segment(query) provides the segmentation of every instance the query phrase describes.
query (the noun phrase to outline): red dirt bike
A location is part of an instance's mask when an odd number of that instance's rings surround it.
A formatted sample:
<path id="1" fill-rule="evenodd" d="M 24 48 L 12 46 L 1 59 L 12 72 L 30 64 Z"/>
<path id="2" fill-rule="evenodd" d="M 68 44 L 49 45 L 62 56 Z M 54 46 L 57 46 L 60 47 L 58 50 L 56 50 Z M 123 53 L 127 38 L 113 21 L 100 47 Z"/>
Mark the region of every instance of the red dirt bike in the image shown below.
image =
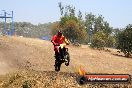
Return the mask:
<path id="1" fill-rule="evenodd" d="M 65 63 L 66 66 L 69 66 L 70 60 L 70 56 L 68 52 L 68 48 L 64 47 L 67 45 L 65 44 L 59 44 L 61 45 L 57 46 L 58 50 L 57 54 L 55 56 L 56 61 L 55 59 L 55 66 L 54 64 L 55 68 L 55 71 L 60 71 L 61 64 L 64 63 Z"/>

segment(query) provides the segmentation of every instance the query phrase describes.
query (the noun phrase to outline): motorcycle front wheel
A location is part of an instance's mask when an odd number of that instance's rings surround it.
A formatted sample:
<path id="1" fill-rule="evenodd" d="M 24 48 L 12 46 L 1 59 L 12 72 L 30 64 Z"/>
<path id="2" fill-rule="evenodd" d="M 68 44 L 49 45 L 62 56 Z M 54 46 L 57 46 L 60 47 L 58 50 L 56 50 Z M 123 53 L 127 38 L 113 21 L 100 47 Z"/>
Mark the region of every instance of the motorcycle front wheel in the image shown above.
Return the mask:
<path id="1" fill-rule="evenodd" d="M 70 60 L 70 56 L 68 52 L 66 52 L 65 59 L 65 65 L 68 66 L 69 66 Z"/>

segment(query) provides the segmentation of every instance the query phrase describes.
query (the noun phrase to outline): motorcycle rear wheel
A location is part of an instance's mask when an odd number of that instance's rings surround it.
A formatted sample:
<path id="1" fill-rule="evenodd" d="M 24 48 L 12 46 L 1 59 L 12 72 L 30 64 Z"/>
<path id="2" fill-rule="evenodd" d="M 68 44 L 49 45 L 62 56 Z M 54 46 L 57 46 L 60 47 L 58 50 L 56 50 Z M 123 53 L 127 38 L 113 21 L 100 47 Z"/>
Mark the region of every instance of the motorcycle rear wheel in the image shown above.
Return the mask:
<path id="1" fill-rule="evenodd" d="M 61 61 L 57 60 L 55 60 L 55 71 L 60 71 L 61 65 L 62 64 Z"/>

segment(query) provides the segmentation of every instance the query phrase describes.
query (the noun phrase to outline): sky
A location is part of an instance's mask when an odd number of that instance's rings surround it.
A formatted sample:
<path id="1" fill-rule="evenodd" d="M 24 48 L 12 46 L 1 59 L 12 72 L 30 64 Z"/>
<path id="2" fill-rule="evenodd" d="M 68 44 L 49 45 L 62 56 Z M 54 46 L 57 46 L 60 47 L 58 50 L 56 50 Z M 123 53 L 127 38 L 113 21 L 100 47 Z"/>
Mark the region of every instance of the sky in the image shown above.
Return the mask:
<path id="1" fill-rule="evenodd" d="M 61 20 L 60 19 L 60 11 L 58 6 L 58 2 L 62 2 L 62 5 L 71 5 L 75 7 L 76 8 L 76 12 L 80 11 L 79 10 L 83 13 L 83 18 L 85 15 L 85 13 L 89 13 L 91 12 L 96 15 L 101 14 L 104 18 L 104 20 L 111 24 L 109 25 L 115 28 L 123 28 L 129 24 L 132 24 L 132 0 L 0 0 L 0 13 L 2 16 L 3 12 L 2 10 L 6 10 L 6 12 L 10 13 L 10 11 L 14 11 L 14 20 L 17 22 L 30 22 L 34 24 L 43 23 L 53 22 Z M 3 19 L 0 19 L 0 21 L 3 21 Z"/>

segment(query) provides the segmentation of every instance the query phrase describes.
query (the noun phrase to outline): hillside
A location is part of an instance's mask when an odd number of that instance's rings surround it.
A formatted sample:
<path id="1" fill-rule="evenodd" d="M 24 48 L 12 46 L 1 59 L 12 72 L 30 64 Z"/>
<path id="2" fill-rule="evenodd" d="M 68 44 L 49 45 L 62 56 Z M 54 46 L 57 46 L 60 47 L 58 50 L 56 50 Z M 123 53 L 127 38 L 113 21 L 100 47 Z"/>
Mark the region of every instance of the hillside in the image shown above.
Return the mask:
<path id="1" fill-rule="evenodd" d="M 10 76 L 8 74 L 6 75 L 4 74 L 9 73 L 16 72 L 15 74 L 17 74 L 18 73 L 16 71 L 21 71 L 19 72 L 18 72 L 19 76 L 18 75 L 19 80 L 15 80 L 17 77 L 15 76 L 14 81 L 11 84 L 13 85 L 8 85 L 8 88 L 12 88 L 9 86 L 15 85 L 15 83 L 19 85 L 20 87 L 20 84 L 16 82 L 19 81 L 20 81 L 22 84 L 24 80 L 22 79 L 30 79 L 39 80 L 37 84 L 42 86 L 39 88 L 43 88 L 44 86 L 42 82 L 47 79 L 44 78 L 46 74 L 47 76 L 53 78 L 51 77 L 54 74 L 58 74 L 55 72 L 54 71 L 54 54 L 53 47 L 51 42 L 37 39 L 30 38 L 16 37 L 11 37 L 3 36 L 1 37 L 0 38 L 0 71 L 1 77 L 0 82 L 0 88 L 2 84 L 3 85 L 4 85 L 3 82 L 9 81 Z M 110 52 L 95 50 L 92 49 L 84 46 L 82 47 L 77 47 L 70 45 L 69 48 L 69 52 L 71 56 L 71 59 L 70 66 L 67 67 L 63 64 L 61 68 L 61 72 L 57 73 L 61 76 L 65 75 L 64 76 L 69 74 L 69 76 L 65 78 L 73 80 L 71 81 L 74 83 L 70 85 L 74 87 L 80 87 L 73 78 L 76 77 L 78 70 L 78 69 L 80 65 L 84 67 L 88 73 L 113 73 L 118 74 L 123 73 L 128 74 L 132 74 L 132 58 L 126 58 L 122 56 L 120 55 L 122 54 L 117 55 L 117 51 L 114 49 L 110 49 L 109 48 Z M 33 75 L 41 76 L 37 78 Z M 60 88 L 61 86 L 62 85 L 58 85 L 60 86 L 56 88 Z M 64 84 L 68 84 L 66 82 L 65 80 Z M 51 83 L 50 87 L 53 86 Z M 50 76 L 48 75 L 51 73 L 51 76 Z M 34 88 L 38 88 L 40 87 L 36 87 Z M 62 86 L 64 87 L 66 87 L 67 86 Z M 68 86 L 70 86 L 69 83 Z M 6 81 L 1 81 L 4 80 Z M 14 87 L 17 88 L 19 87 Z"/>
<path id="2" fill-rule="evenodd" d="M 25 70 L 21 70 L 23 71 L 18 71 L 14 73 L 8 74 L 5 76 L 0 77 L 0 88 L 132 88 L 132 85 L 130 84 L 88 84 L 80 85 L 79 82 L 79 77 L 78 73 L 61 72 L 58 72 L 58 73 L 54 71 L 41 71 L 27 70 L 29 71 Z"/>

